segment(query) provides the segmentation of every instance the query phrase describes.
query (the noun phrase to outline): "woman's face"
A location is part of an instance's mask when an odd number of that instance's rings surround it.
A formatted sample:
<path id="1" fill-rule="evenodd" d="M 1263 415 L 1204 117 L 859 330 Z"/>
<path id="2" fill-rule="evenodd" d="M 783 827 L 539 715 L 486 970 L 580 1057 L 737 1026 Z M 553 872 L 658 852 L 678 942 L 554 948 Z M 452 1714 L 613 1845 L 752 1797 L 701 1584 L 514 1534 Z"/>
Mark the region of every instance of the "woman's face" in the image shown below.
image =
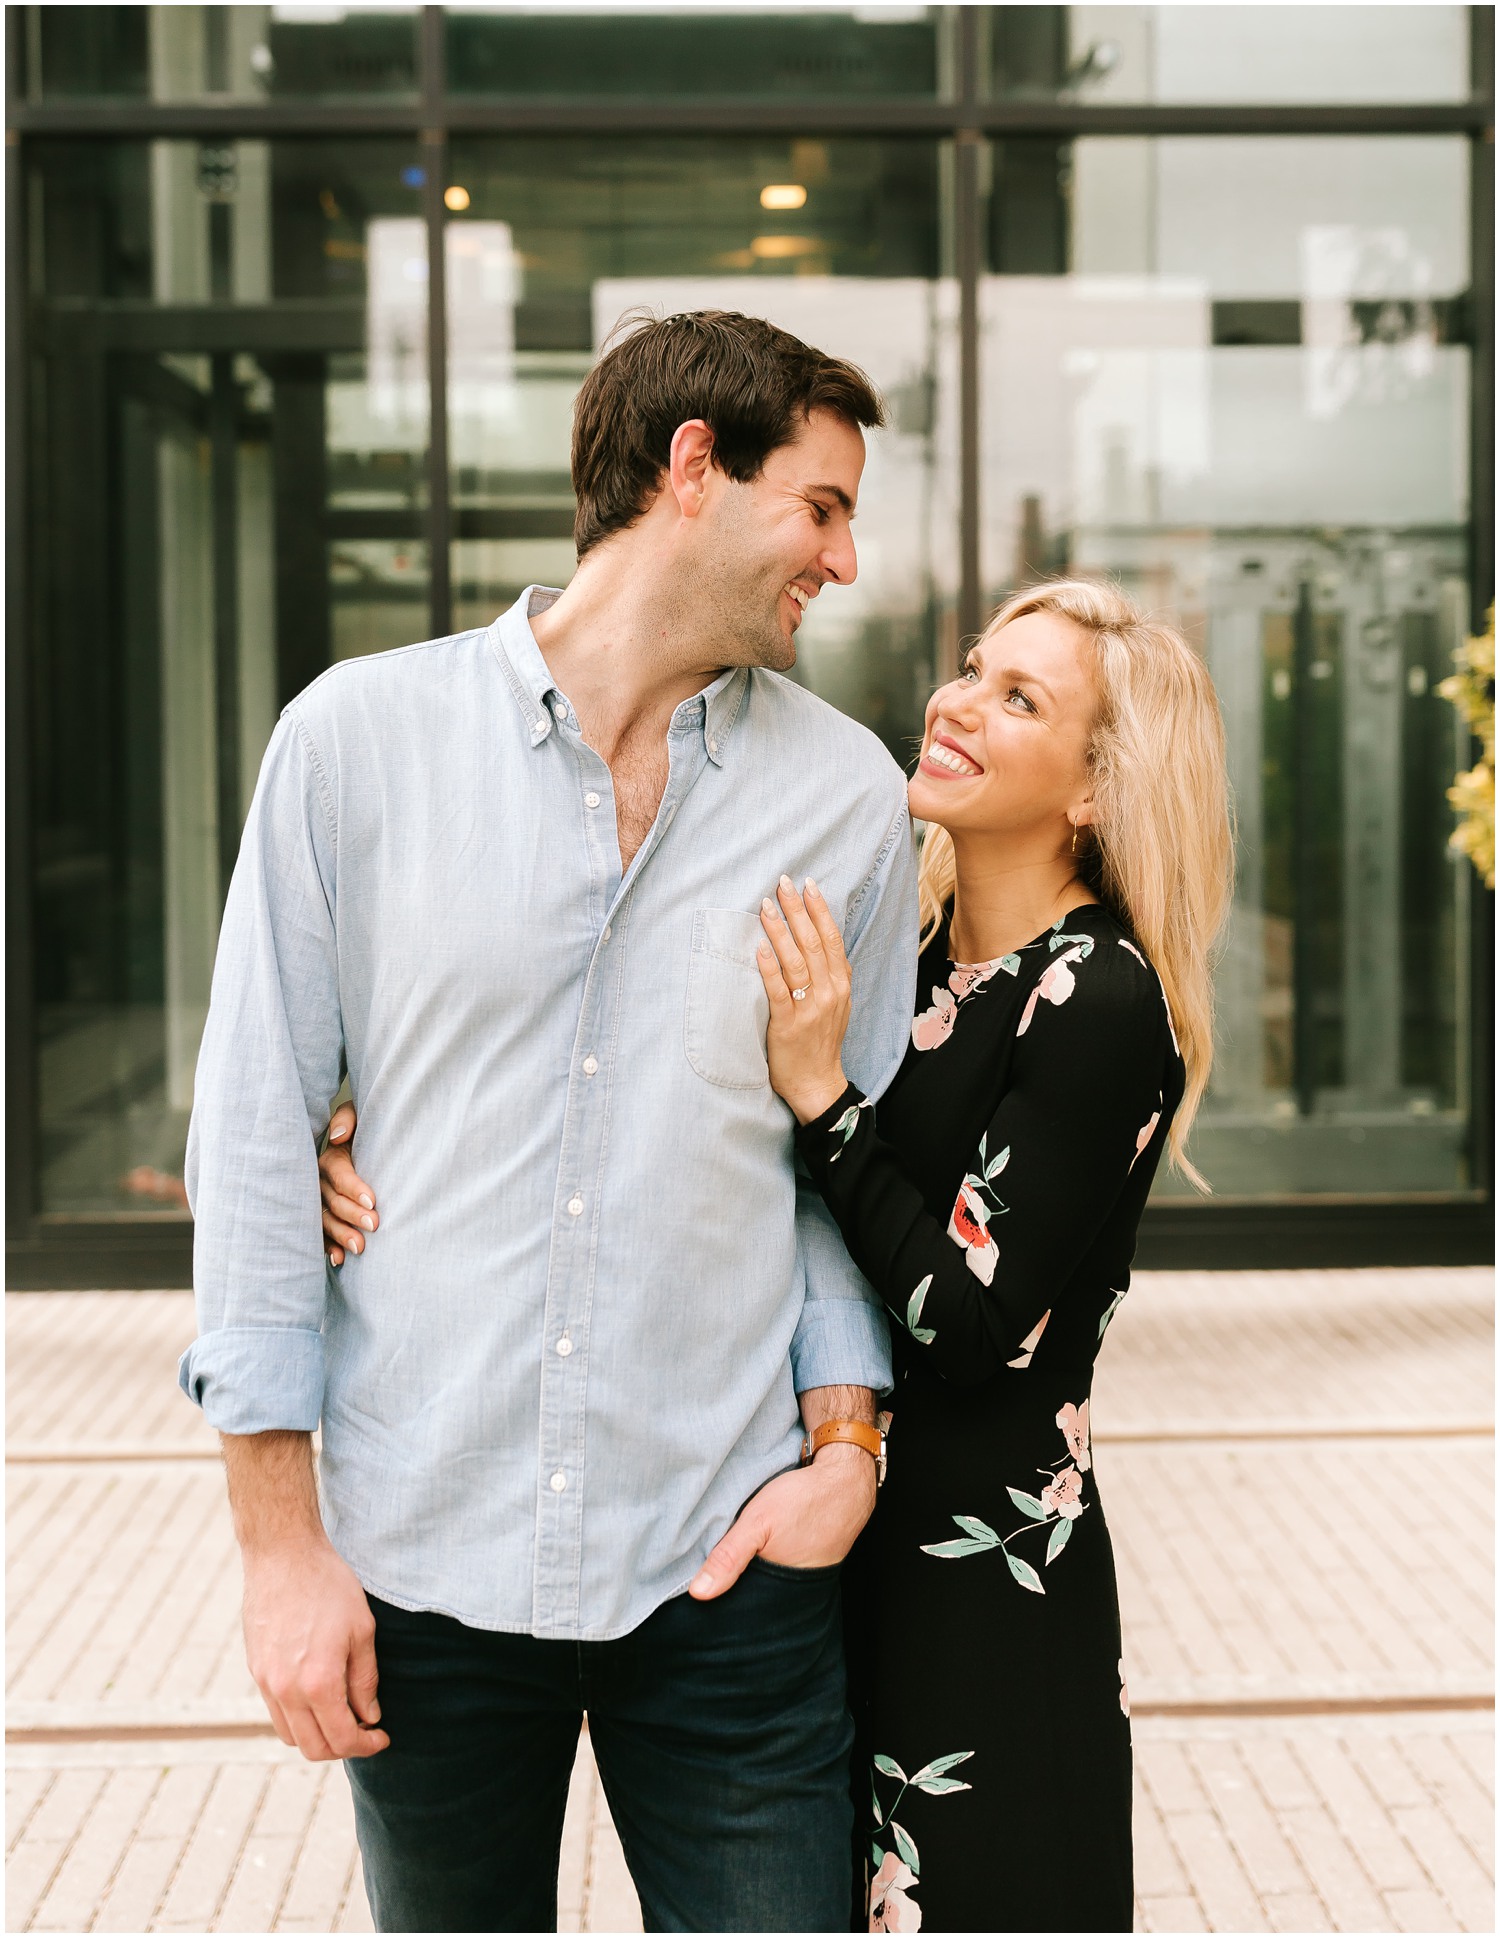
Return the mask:
<path id="1" fill-rule="evenodd" d="M 1088 636 L 1071 621 L 1053 612 L 1034 612 L 1016 618 L 973 648 L 959 677 L 936 691 L 927 706 L 922 757 L 908 787 L 912 815 L 955 833 L 1006 836 L 1053 852 L 1068 845 L 1070 826 L 1086 826 L 1091 816 L 1085 756 L 1098 702 L 1085 657 Z"/>

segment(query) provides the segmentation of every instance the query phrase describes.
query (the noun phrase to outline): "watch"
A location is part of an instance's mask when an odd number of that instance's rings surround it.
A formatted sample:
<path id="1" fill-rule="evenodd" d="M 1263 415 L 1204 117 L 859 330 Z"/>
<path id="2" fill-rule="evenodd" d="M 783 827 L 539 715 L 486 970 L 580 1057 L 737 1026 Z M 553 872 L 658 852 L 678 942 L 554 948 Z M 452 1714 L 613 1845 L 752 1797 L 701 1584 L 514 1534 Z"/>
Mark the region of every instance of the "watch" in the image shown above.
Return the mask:
<path id="1" fill-rule="evenodd" d="M 823 1422 L 804 1437 L 802 1458 L 803 1464 L 808 1464 L 822 1447 L 831 1444 L 851 1444 L 862 1448 L 875 1459 L 877 1472 L 877 1487 L 885 1482 L 887 1467 L 886 1437 L 883 1431 L 870 1423 L 854 1420 L 836 1420 Z"/>

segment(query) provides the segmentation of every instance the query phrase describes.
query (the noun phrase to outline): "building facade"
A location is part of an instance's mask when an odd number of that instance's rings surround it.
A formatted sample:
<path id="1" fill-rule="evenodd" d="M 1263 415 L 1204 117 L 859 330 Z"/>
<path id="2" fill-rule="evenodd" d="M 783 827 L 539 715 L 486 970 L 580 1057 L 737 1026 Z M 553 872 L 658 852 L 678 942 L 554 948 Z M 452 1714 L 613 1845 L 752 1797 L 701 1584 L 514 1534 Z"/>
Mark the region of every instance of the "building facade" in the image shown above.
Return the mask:
<path id="1" fill-rule="evenodd" d="M 927 694 L 1006 592 L 1060 569 L 1110 574 L 1182 624 L 1215 673 L 1228 725 L 1240 840 L 1236 899 L 1219 972 L 1220 1054 L 1193 1148 L 1213 1199 L 1163 1179 L 1143 1230 L 1142 1263 L 1396 1262 L 1486 1257 L 1492 1184 L 1491 907 L 1450 850 L 1446 790 L 1469 745 L 1436 685 L 1493 598 L 1493 9 L 1440 6 L 173 7 L 8 7 L 9 1245 L 12 1284 L 185 1283 L 189 1246 L 182 1154 L 221 904 L 260 757 L 280 706 L 333 662 L 486 621 L 527 582 L 571 575 L 568 421 L 577 385 L 625 312 L 715 305 L 758 312 L 865 366 L 891 401 L 861 497 L 859 583 L 808 614 L 797 676 L 909 758 Z"/>

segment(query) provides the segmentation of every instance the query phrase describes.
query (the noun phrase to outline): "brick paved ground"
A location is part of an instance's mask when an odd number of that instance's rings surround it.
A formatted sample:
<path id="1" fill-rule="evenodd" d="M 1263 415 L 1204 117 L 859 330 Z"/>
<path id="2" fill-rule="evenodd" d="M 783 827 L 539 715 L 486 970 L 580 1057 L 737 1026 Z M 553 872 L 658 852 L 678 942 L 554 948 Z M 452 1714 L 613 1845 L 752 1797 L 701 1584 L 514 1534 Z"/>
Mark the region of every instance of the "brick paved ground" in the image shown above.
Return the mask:
<path id="1" fill-rule="evenodd" d="M 1139 1924 L 1144 1930 L 1493 1930 L 1492 1332 L 1488 1273 L 1389 1272 L 1140 1275 L 1114 1326 L 1094 1398 L 1100 1476 L 1117 1541 L 1136 1734 Z M 170 1385 L 172 1360 L 193 1329 L 185 1294 L 16 1294 L 7 1299 L 9 1532 L 7 1930 L 369 1930 L 343 1772 L 305 1766 L 268 1735 L 239 1653 L 237 1569 L 211 1437 Z M 570 1797 L 560 1882 L 561 1929 L 639 1930 L 639 1913 L 584 1741 Z"/>

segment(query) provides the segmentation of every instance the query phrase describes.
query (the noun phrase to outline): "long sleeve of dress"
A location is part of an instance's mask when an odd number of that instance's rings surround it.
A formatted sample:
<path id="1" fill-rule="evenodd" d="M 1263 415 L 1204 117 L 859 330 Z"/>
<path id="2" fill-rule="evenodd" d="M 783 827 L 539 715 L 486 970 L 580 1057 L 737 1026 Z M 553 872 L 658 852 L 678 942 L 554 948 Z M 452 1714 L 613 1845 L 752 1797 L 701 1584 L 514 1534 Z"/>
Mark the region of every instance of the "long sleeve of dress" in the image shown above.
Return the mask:
<path id="1" fill-rule="evenodd" d="M 1115 1206 L 1135 1161 L 1156 1135 L 1176 1046 L 1158 977 L 1130 943 L 1085 940 L 1049 961 L 1021 1015 L 1007 1081 L 943 1223 L 876 1129 L 874 1109 L 853 1085 L 830 1110 L 798 1132 L 798 1146 L 842 1233 L 850 1254 L 938 1373 L 957 1383 L 976 1384 L 1026 1357 L 1042 1320 Z"/>

